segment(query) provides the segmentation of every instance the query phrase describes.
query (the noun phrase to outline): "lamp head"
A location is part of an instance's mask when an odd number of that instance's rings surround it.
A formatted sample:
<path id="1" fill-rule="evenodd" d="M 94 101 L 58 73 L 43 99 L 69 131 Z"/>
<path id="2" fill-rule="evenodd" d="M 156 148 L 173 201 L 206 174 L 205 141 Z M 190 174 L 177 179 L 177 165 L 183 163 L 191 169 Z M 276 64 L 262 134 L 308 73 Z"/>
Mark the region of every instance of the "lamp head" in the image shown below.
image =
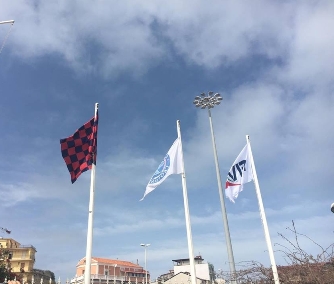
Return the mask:
<path id="1" fill-rule="evenodd" d="M 213 93 L 215 92 L 209 91 L 207 97 L 205 93 L 201 93 L 201 96 L 196 96 L 193 102 L 193 105 L 194 103 L 196 107 L 200 107 L 202 109 L 208 108 L 209 109 L 214 108 L 215 105 L 219 105 L 223 99 L 219 93 Z"/>

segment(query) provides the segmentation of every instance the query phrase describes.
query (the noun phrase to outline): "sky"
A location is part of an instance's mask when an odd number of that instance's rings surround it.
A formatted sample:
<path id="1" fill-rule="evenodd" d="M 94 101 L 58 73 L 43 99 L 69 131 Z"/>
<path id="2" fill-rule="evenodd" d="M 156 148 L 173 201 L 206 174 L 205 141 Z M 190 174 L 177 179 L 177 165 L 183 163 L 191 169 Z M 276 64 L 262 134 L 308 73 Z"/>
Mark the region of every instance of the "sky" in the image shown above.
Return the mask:
<path id="1" fill-rule="evenodd" d="M 93 243 L 92 256 L 132 261 L 144 266 L 144 251 L 140 243 L 152 244 L 147 248 L 147 267 L 153 279 L 173 268 L 172 260 L 188 256 L 181 176 L 173 175 L 140 202 L 148 181 L 177 137 L 176 121 L 180 119 L 194 252 L 219 269 L 228 270 L 228 260 L 207 110 L 197 109 L 193 104 L 194 97 L 208 91 L 219 92 L 223 98 L 222 104 L 211 110 L 221 176 L 224 183 L 232 163 L 246 143 L 245 135 L 250 135 L 252 148 L 270 233 L 278 266 L 287 264 L 278 244 L 288 245 L 278 234 L 294 239 L 288 228 L 293 219 L 298 232 L 305 234 L 325 248 L 333 242 L 334 218 L 329 206 L 334 202 L 333 186 L 334 130 L 334 33 L 330 32 L 334 24 L 334 1 L 325 1 L 217 1 L 205 2 L 197 0 L 141 1 L 78 1 L 54 0 L 46 1 L 0 0 L 0 21 L 16 20 L 10 31 L 10 24 L 0 25 L 0 45 L 11 31 L 0 55 L 0 125 L 2 134 L 0 176 L 0 226 L 12 231 L 10 237 L 25 245 L 30 244 L 37 248 L 35 268 L 52 270 L 62 280 L 74 277 L 76 264 L 85 257 L 90 179 L 90 172 L 84 172 L 73 185 L 61 155 L 59 140 L 71 135 L 94 115 L 94 103 L 99 102 L 98 154 L 96 176 Z M 243 261 L 257 260 L 269 267 L 269 259 L 253 182 L 245 185 L 235 204 L 225 200 L 236 268 L 241 268 Z M 301 237 L 302 248 L 315 255 L 320 252 L 318 246 Z"/>

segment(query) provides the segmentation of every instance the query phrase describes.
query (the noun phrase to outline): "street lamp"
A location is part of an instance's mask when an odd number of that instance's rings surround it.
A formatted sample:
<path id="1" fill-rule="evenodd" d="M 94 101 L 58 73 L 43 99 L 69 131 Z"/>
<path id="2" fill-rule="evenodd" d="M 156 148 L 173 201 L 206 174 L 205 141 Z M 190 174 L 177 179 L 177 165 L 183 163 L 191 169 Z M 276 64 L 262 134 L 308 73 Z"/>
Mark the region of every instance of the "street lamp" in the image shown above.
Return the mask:
<path id="1" fill-rule="evenodd" d="M 116 283 L 116 280 L 115 269 L 117 266 L 117 264 L 112 265 L 114 266 L 114 284 Z"/>
<path id="2" fill-rule="evenodd" d="M 0 21 L 0 25 L 3 24 L 11 24 L 11 26 L 6 35 L 1 46 L 0 47 L 0 55 L 1 53 L 3 48 L 8 38 L 10 32 L 12 28 L 15 21 L 13 20 L 7 20 L 5 21 Z"/>
<path id="3" fill-rule="evenodd" d="M 14 24 L 15 21 L 13 20 L 9 20 L 5 21 L 0 21 L 0 24 L 8 24 L 6 23 Z"/>
<path id="4" fill-rule="evenodd" d="M 232 277 L 232 283 L 236 283 L 234 279 L 235 279 L 235 264 L 233 254 L 232 246 L 230 236 L 228 223 L 226 211 L 222 185 L 218 160 L 215 140 L 213 127 L 211 113 L 210 109 L 214 108 L 215 106 L 220 104 L 223 99 L 219 93 L 215 93 L 210 91 L 207 96 L 204 92 L 200 96 L 196 96 L 193 103 L 194 103 L 196 107 L 203 109 L 207 108 L 208 110 L 209 119 L 211 132 L 215 163 L 219 194 L 220 198 L 221 207 L 224 226 L 225 232 L 225 236 L 229 261 L 230 270 Z"/>
<path id="5" fill-rule="evenodd" d="M 334 203 L 332 203 L 331 206 L 331 210 L 334 214 Z"/>
<path id="6" fill-rule="evenodd" d="M 145 266 L 144 264 L 145 268 L 145 284 L 147 284 L 147 270 L 146 266 L 147 256 L 146 250 L 149 245 L 150 247 L 150 244 L 140 244 L 140 246 L 144 247 L 145 255 L 144 260 Z"/>

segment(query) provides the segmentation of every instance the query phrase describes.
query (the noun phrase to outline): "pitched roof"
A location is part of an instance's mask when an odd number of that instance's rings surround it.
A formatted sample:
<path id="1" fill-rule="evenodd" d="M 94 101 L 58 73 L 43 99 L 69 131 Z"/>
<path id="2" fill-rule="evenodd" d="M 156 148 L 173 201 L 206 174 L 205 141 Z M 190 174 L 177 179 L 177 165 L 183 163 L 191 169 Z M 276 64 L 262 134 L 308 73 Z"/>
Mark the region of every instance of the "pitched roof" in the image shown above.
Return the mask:
<path id="1" fill-rule="evenodd" d="M 132 267 L 143 268 L 137 264 L 127 261 L 120 260 L 116 259 L 112 259 L 96 257 L 92 257 L 92 262 L 96 262 L 99 263 L 115 265 L 116 264 L 119 266 L 123 266 Z M 78 262 L 77 266 L 81 265 L 85 263 L 85 257 Z"/>
<path id="2" fill-rule="evenodd" d="M 190 272 L 180 272 L 176 274 L 166 281 L 172 280 L 171 279 L 182 274 L 186 275 L 191 276 Z M 200 278 L 196 276 L 196 279 L 198 279 L 202 281 L 207 281 L 204 279 Z"/>

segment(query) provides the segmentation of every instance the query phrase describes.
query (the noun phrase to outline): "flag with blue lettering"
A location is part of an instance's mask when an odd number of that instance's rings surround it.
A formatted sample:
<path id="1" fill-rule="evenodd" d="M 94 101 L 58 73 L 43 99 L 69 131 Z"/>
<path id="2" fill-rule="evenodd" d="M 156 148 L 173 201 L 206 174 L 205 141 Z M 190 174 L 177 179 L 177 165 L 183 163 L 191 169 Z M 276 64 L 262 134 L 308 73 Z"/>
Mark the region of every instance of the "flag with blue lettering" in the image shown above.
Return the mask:
<path id="1" fill-rule="evenodd" d="M 253 176 L 251 167 L 250 162 L 250 156 L 248 150 L 248 146 L 247 144 L 240 153 L 237 158 L 234 162 L 228 174 L 226 182 L 226 187 L 225 191 L 226 197 L 230 199 L 234 203 L 239 194 L 243 189 L 243 185 L 253 180 Z"/>
<path id="2" fill-rule="evenodd" d="M 143 200 L 146 195 L 152 191 L 166 179 L 169 175 L 174 174 L 180 174 L 183 172 L 182 169 L 182 155 L 181 151 L 180 138 L 177 138 L 160 164 L 157 169 L 154 173 L 149 182 L 146 188 L 143 198 L 139 201 Z"/>

